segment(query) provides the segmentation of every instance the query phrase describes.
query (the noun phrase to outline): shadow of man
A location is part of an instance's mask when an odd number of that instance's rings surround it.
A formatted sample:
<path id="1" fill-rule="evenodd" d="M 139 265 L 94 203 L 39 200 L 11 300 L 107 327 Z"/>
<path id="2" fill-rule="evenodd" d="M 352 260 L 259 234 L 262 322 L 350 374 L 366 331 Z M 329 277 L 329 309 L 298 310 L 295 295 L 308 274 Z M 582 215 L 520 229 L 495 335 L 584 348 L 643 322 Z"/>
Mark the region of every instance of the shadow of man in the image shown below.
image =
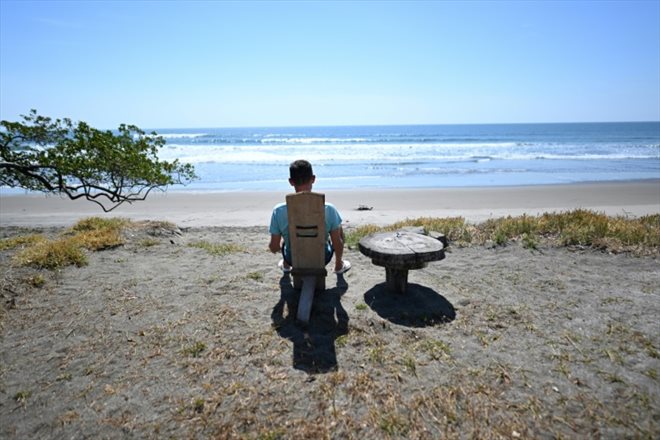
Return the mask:
<path id="1" fill-rule="evenodd" d="M 392 292 L 387 288 L 385 283 L 381 283 L 372 288 L 364 294 L 364 300 L 379 316 L 396 324 L 412 327 L 424 327 L 453 321 L 456 316 L 456 311 L 452 304 L 444 297 L 430 288 L 415 284 L 409 284 L 405 295 Z"/>
<path id="2" fill-rule="evenodd" d="M 337 370 L 337 361 L 334 341 L 337 337 L 347 334 L 349 318 L 347 313 L 341 304 L 340 298 L 346 291 L 348 286 L 341 274 L 337 276 L 337 286 L 315 294 L 309 324 L 305 326 L 297 325 L 296 316 L 300 292 L 294 289 L 289 276 L 285 274 L 280 281 L 281 296 L 279 301 L 274 307 L 271 314 L 273 325 L 280 336 L 293 341 L 293 367 L 311 374 L 324 373 Z"/>

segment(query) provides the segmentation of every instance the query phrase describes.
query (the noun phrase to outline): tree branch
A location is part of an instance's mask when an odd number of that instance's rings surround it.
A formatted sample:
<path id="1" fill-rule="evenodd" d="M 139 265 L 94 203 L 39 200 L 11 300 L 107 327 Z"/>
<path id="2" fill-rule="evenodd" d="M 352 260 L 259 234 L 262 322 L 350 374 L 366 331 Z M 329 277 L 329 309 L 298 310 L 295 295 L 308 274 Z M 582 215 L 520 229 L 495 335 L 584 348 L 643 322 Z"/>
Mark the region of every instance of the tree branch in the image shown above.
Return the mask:
<path id="1" fill-rule="evenodd" d="M 105 212 L 109 212 L 124 203 L 144 200 L 154 188 L 161 188 L 171 184 L 183 184 L 196 178 L 193 167 L 188 164 L 179 164 L 176 160 L 172 162 L 160 162 L 157 157 L 158 150 L 166 141 L 155 133 L 148 135 L 135 126 L 122 124 L 119 128 L 119 134 L 95 129 L 83 122 L 73 123 L 68 119 L 53 119 L 38 115 L 35 109 L 20 122 L 0 121 L 0 183 L 13 187 L 19 187 L 43 192 L 64 194 L 72 200 L 84 198 L 99 205 Z"/>

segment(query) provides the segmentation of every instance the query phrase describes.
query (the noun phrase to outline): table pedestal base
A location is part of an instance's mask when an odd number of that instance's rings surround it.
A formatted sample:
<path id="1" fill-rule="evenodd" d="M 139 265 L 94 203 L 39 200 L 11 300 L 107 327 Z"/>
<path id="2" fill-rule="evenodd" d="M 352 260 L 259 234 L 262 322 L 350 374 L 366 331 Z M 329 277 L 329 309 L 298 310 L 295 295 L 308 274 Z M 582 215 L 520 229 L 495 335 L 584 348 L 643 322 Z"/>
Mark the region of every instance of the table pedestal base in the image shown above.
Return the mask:
<path id="1" fill-rule="evenodd" d="M 406 292 L 408 281 L 408 270 L 396 268 L 386 267 L 386 284 L 389 289 L 396 293 L 403 294 Z"/>
<path id="2" fill-rule="evenodd" d="M 438 240 L 413 232 L 401 231 L 397 232 L 387 232 L 372 234 L 361 239 L 359 243 L 360 252 L 364 255 L 371 258 L 373 264 L 385 267 L 386 271 L 386 285 L 388 289 L 399 294 L 403 294 L 407 291 L 409 270 L 422 269 L 429 261 L 438 261 L 444 258 L 444 245 Z"/>

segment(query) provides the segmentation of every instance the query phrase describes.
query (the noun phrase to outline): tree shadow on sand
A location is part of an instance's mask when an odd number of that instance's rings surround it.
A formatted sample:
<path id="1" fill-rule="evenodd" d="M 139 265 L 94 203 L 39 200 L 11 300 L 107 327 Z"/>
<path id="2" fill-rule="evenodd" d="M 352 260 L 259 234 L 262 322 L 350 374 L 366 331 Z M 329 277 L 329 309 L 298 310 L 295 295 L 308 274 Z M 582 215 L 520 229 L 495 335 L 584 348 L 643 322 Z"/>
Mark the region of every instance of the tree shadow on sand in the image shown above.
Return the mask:
<path id="1" fill-rule="evenodd" d="M 444 297 L 430 288 L 415 284 L 408 284 L 407 290 L 405 294 L 394 293 L 387 289 L 386 284 L 382 283 L 375 286 L 364 294 L 365 303 L 380 316 L 396 324 L 412 327 L 424 327 L 454 321 L 456 314 L 453 305 Z"/>
<path id="2" fill-rule="evenodd" d="M 335 338 L 348 333 L 349 316 L 341 304 L 341 297 L 349 287 L 341 275 L 337 277 L 337 286 L 315 294 L 313 302 L 309 324 L 304 326 L 296 322 L 296 315 L 300 292 L 294 289 L 289 276 L 285 274 L 280 281 L 281 296 L 279 301 L 274 307 L 271 314 L 273 325 L 280 336 L 293 341 L 293 367 L 311 374 L 318 373 L 325 373 L 337 370 L 337 362 L 335 346 Z"/>

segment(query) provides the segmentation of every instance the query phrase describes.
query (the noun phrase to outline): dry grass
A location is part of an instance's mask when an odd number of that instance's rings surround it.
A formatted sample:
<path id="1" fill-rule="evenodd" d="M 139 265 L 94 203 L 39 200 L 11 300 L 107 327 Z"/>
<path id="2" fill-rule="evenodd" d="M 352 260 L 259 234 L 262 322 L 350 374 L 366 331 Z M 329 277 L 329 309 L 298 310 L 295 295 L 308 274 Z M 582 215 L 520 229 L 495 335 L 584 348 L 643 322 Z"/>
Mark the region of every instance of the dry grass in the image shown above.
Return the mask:
<path id="1" fill-rule="evenodd" d="M 129 225 L 130 221 L 120 218 L 103 219 L 98 217 L 92 217 L 81 220 L 69 230 L 64 232 L 61 237 L 51 240 L 40 234 L 34 234 L 9 238 L 0 241 L 0 249 L 22 248 L 14 255 L 13 260 L 18 265 L 49 269 L 55 269 L 70 265 L 81 266 L 87 264 L 87 258 L 83 250 L 97 251 L 116 247 L 123 244 L 122 230 Z"/>
<path id="2" fill-rule="evenodd" d="M 121 230 L 131 224 L 130 220 L 122 218 L 108 218 L 106 219 L 98 217 L 90 217 L 81 220 L 74 225 L 71 229 L 75 232 L 93 231 L 106 229 Z"/>
<path id="3" fill-rule="evenodd" d="M 14 249 L 20 247 L 27 247 L 39 242 L 47 240 L 47 238 L 42 234 L 31 234 L 27 235 L 23 235 L 14 237 L 11 237 L 0 240 L 0 250 L 5 250 Z"/>
<path id="4" fill-rule="evenodd" d="M 51 269 L 55 269 L 70 265 L 82 266 L 87 264 L 87 259 L 79 244 L 74 240 L 70 238 L 39 241 L 32 245 L 21 250 L 14 255 L 14 261 L 21 266 L 31 266 L 39 268 Z"/>
<path id="5" fill-rule="evenodd" d="M 491 219 L 479 224 L 468 224 L 463 217 L 447 218 L 431 218 L 425 217 L 407 220 L 384 227 L 366 225 L 348 231 L 346 241 L 350 247 L 355 247 L 362 237 L 376 232 L 397 230 L 409 226 L 423 227 L 426 232 L 435 231 L 443 233 L 451 242 L 457 245 L 483 244 L 491 242 L 497 245 L 504 245 L 512 241 L 521 241 L 526 248 L 536 248 L 540 242 L 552 246 L 582 246 L 605 250 L 616 253 L 625 252 L 648 255 L 660 253 L 660 215 L 651 215 L 633 219 L 621 216 L 609 217 L 603 214 L 587 210 L 578 209 L 560 213 L 548 213 L 538 216 L 522 216 Z"/>
<path id="6" fill-rule="evenodd" d="M 105 219 L 97 217 L 91 217 L 79 221 L 71 229 L 72 239 L 76 241 L 80 246 L 92 251 L 96 251 L 115 247 L 123 244 L 122 230 L 131 224 L 129 220 L 121 218 L 113 218 Z"/>
<path id="7" fill-rule="evenodd" d="M 151 236 L 174 235 L 180 232 L 173 223 L 151 221 L 135 222 L 122 218 L 111 218 L 89 217 L 81 220 L 64 232 L 57 238 L 52 240 L 41 234 L 23 235 L 0 240 L 0 250 L 4 250 L 20 248 L 13 259 L 16 264 L 23 266 L 31 266 L 41 268 L 55 269 L 70 265 L 80 266 L 86 264 L 86 257 L 83 250 L 98 251 L 114 248 L 125 243 L 124 233 L 128 230 L 135 232 L 143 232 L 150 236 L 142 240 L 139 244 L 146 247 L 158 244 L 159 240 Z M 208 245 L 209 252 L 222 255 L 227 253 L 241 251 L 236 245 Z"/>
<path id="8" fill-rule="evenodd" d="M 80 246 L 89 250 L 96 251 L 102 250 L 119 246 L 123 244 L 124 240 L 119 230 L 107 228 L 103 228 L 103 229 L 80 232 L 74 235 L 72 238 Z"/>
<path id="9" fill-rule="evenodd" d="M 23 290 L 9 316 L 6 358 L 5 426 L 23 428 L 14 437 L 71 437 L 81 433 L 96 437 L 285 439 L 579 438 L 658 438 L 658 339 L 645 323 L 653 321 L 636 302 L 658 292 L 652 278 L 641 271 L 628 279 L 597 275 L 585 285 L 565 281 L 582 273 L 572 262 L 581 262 L 588 278 L 590 271 L 607 273 L 616 262 L 657 260 L 552 250 L 553 260 L 512 247 L 503 252 L 484 252 L 478 248 L 457 250 L 444 264 L 459 260 L 454 267 L 470 267 L 476 257 L 492 257 L 473 271 L 420 271 L 414 274 L 418 283 L 435 288 L 459 309 L 455 321 L 416 328 L 390 322 L 365 303 L 364 292 L 383 279 L 380 269 L 357 267 L 341 300 L 350 318 L 347 332 L 328 339 L 337 310 L 330 295 L 319 297 L 309 335 L 289 321 L 278 321 L 271 315 L 283 290 L 277 283 L 280 276 L 269 253 L 226 256 L 228 262 L 239 265 L 231 274 L 217 271 L 218 259 L 202 251 L 163 245 L 155 252 L 142 246 L 143 235 L 127 236 L 126 247 L 110 250 L 104 259 L 92 259 L 84 276 L 68 276 L 53 284 L 56 274 L 40 271 L 49 279 L 43 290 Z M 445 224 L 460 237 L 461 227 L 471 234 L 467 244 L 490 239 L 496 230 L 560 243 L 560 233 L 546 236 L 534 217 L 491 222 L 480 237 L 477 227 L 439 218 L 433 229 Z M 336 356 L 337 369 L 322 373 L 305 373 L 296 367 L 300 355 L 316 356 Z M 43 283 L 30 267 L 7 271 L 6 286 L 14 290 L 21 279 L 35 287 Z M 263 238 L 262 230 L 233 238 L 235 250 Z M 202 240 L 211 235 L 206 231 L 185 238 L 203 250 L 219 246 Z M 539 275 L 526 260 L 537 260 L 550 267 Z M 611 288 L 617 282 L 631 292 Z M 608 220 L 608 231 L 621 226 Z M 213 285 L 199 284 L 205 279 L 214 279 Z M 629 281 L 636 277 L 644 278 L 638 285 Z"/>
<path id="10" fill-rule="evenodd" d="M 222 256 L 227 255 L 233 253 L 245 252 L 247 250 L 245 248 L 239 245 L 231 243 L 212 243 L 205 241 L 199 241 L 188 244 L 189 247 L 199 248 L 204 250 L 210 254 L 216 256 Z"/>

